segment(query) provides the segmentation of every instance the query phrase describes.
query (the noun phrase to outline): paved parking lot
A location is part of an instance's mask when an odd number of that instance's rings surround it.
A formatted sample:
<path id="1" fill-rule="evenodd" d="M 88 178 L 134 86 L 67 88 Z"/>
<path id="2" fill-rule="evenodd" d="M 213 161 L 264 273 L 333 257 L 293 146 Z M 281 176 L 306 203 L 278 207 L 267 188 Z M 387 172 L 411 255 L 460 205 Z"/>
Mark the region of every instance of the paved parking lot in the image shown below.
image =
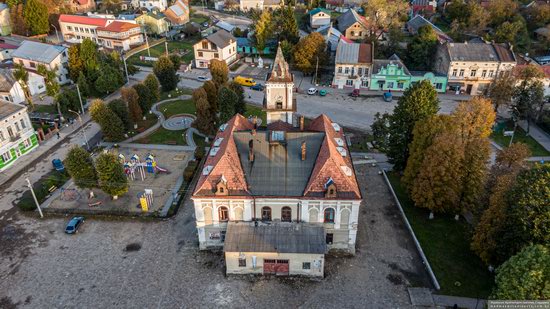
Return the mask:
<path id="1" fill-rule="evenodd" d="M 327 257 L 326 279 L 319 281 L 285 278 L 229 277 L 224 276 L 222 255 L 214 253 L 198 252 L 192 205 L 187 201 L 175 218 L 163 221 L 103 220 L 87 220 L 78 235 L 68 236 L 62 232 L 68 218 L 50 218 L 40 221 L 10 212 L 0 213 L 0 307 L 8 308 L 13 305 L 23 308 L 140 308 L 254 307 L 261 308 L 297 307 L 314 308 L 322 307 L 345 308 L 410 308 L 407 286 L 429 286 L 427 276 L 384 182 L 376 167 L 359 165 L 358 176 L 366 199 L 360 214 L 357 256 L 349 258 Z"/>

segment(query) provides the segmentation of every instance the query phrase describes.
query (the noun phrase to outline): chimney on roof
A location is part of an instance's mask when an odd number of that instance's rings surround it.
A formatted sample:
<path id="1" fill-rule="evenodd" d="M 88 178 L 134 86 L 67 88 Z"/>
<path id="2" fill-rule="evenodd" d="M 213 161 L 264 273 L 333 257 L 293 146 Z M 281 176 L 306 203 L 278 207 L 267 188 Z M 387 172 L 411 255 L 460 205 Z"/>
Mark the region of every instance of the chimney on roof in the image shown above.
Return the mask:
<path id="1" fill-rule="evenodd" d="M 304 116 L 300 116 L 299 119 L 299 125 L 300 131 L 304 131 L 304 124 L 305 118 Z"/>
<path id="2" fill-rule="evenodd" d="M 306 145 L 306 141 L 302 141 L 301 148 L 301 160 L 304 161 L 306 160 L 306 153 L 307 149 Z"/>
<path id="3" fill-rule="evenodd" d="M 253 124 L 252 135 L 256 135 L 257 125 L 257 116 L 254 116 L 253 119 Z"/>
<path id="4" fill-rule="evenodd" d="M 249 162 L 254 162 L 254 154 L 253 145 L 254 143 L 252 139 L 249 142 Z"/>

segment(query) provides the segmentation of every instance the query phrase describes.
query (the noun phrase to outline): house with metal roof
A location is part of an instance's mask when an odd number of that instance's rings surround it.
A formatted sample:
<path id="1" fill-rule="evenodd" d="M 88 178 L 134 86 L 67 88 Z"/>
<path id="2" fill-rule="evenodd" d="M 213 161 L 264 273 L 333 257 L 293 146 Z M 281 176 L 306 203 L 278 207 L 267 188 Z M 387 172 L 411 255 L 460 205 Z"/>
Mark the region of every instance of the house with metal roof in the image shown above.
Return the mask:
<path id="1" fill-rule="evenodd" d="M 308 13 L 309 17 L 310 27 L 313 29 L 317 29 L 331 24 L 331 12 L 328 10 L 321 8 L 316 8 L 311 10 Z"/>
<path id="2" fill-rule="evenodd" d="M 170 23 L 164 14 L 157 11 L 152 11 L 145 14 L 143 14 L 135 18 L 136 22 L 141 25 L 147 27 L 147 32 L 158 35 L 163 35 L 170 30 Z"/>
<path id="3" fill-rule="evenodd" d="M 332 83 L 333 87 L 337 87 L 339 89 L 346 87 L 357 89 L 369 87 L 370 76 L 372 69 L 374 53 L 374 47 L 372 44 L 360 43 L 348 43 L 344 41 L 340 41 L 336 50 L 334 78 Z"/>
<path id="4" fill-rule="evenodd" d="M 293 96 L 294 79 L 279 47 L 272 68 L 265 81 L 265 95 L 263 107 L 267 114 L 266 123 L 259 123 L 256 118 L 248 119 L 238 114 L 220 127 L 209 150 L 199 178 L 193 190 L 193 198 L 200 249 L 224 248 L 227 274 L 263 274 L 323 276 L 324 254 L 329 250 L 342 250 L 354 254 L 359 210 L 362 198 L 343 128 L 325 115 L 319 116 L 306 125 L 303 117 L 296 115 L 296 100 Z"/>
<path id="5" fill-rule="evenodd" d="M 18 104 L 25 102 L 25 96 L 22 88 L 20 84 L 15 78 L 12 71 L 6 68 L 2 68 L 4 69 L 0 69 L 0 98 L 4 99 L 5 101 Z"/>
<path id="6" fill-rule="evenodd" d="M 446 75 L 448 79 L 448 88 L 453 91 L 462 92 L 473 95 L 483 94 L 494 80 L 506 72 L 512 71 L 517 62 L 516 57 L 510 44 L 485 43 L 452 43 L 448 42 L 443 44 L 438 45 L 434 63 L 434 72 L 440 74 Z"/>
<path id="7" fill-rule="evenodd" d="M 218 30 L 218 31 L 202 39 L 193 46 L 195 57 L 195 66 L 198 68 L 208 68 L 210 61 L 213 59 L 224 61 L 229 65 L 237 60 L 237 42 L 234 36 L 225 30 Z"/>
<path id="8" fill-rule="evenodd" d="M 332 53 L 336 52 L 337 47 L 340 41 L 343 36 L 338 29 L 334 27 L 333 27 L 331 23 L 330 25 L 321 27 L 315 31 L 319 33 L 325 37 L 325 41 L 327 45 L 327 49 L 331 51 Z"/>
<path id="9" fill-rule="evenodd" d="M 27 108 L 23 105 L 9 102 L 0 99 L 0 171 L 4 170 L 15 163 L 19 159 L 38 146 L 38 139 L 34 130 L 27 112 Z"/>
<path id="10" fill-rule="evenodd" d="M 351 40 L 362 40 L 368 35 L 369 31 L 368 27 L 368 23 L 364 16 L 361 16 L 357 11 L 353 9 L 349 9 L 343 14 L 337 18 L 337 27 L 340 32 L 347 38 Z"/>
<path id="11" fill-rule="evenodd" d="M 416 15 L 406 23 L 406 27 L 408 32 L 412 35 L 416 35 L 421 27 L 425 26 L 429 26 L 434 30 L 437 35 L 438 39 L 440 43 L 448 42 L 452 42 L 452 39 L 444 32 L 421 15 Z"/>
<path id="12" fill-rule="evenodd" d="M 189 22 L 190 18 L 190 11 L 189 2 L 186 0 L 176 0 L 173 5 L 170 6 L 163 12 L 166 17 L 171 23 L 171 24 L 176 26 L 179 25 L 183 25 Z"/>

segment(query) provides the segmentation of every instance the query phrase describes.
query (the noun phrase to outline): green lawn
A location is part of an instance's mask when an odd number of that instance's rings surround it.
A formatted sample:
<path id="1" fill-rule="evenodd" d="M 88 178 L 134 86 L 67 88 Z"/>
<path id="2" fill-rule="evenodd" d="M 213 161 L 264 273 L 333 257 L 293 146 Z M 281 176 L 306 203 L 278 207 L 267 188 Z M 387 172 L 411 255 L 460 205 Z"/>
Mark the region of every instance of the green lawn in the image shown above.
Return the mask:
<path id="1" fill-rule="evenodd" d="M 200 24 L 202 27 L 202 23 L 210 21 L 208 17 L 204 15 L 198 14 L 191 14 L 190 21 L 193 22 Z"/>
<path id="2" fill-rule="evenodd" d="M 247 108 L 246 112 L 244 116 L 248 118 L 250 116 L 258 116 L 258 118 L 262 119 L 262 125 L 266 126 L 264 125 L 267 123 L 265 110 L 264 112 L 262 109 L 263 108 L 253 105 L 247 104 Z"/>
<path id="3" fill-rule="evenodd" d="M 186 41 L 168 41 L 168 49 L 169 53 L 179 52 L 183 53 L 185 50 L 190 51 L 182 57 L 181 57 L 184 62 L 188 63 L 194 58 L 193 51 L 193 45 L 195 41 L 188 40 Z M 144 66 L 153 66 L 154 62 L 148 61 L 142 61 L 138 58 L 141 56 L 148 56 L 147 48 L 127 59 L 127 63 L 135 65 Z M 166 44 L 162 43 L 157 45 L 150 48 L 150 53 L 151 57 L 159 57 L 166 54 L 165 45 Z"/>
<path id="4" fill-rule="evenodd" d="M 530 149 L 532 153 L 532 156 L 550 156 L 550 152 L 548 151 L 535 140 L 531 137 L 526 135 L 524 130 L 518 126 L 516 129 L 514 139 L 513 137 L 513 142 L 521 142 L 527 145 Z M 504 147 L 508 147 L 511 137 L 507 136 L 504 136 L 502 131 L 498 131 L 491 134 L 491 139 L 501 146 Z M 506 130 L 513 130 L 513 127 L 511 128 L 508 127 Z"/>
<path id="5" fill-rule="evenodd" d="M 151 134 L 137 141 L 137 143 L 150 144 L 174 144 L 171 142 L 175 142 L 177 146 L 178 145 L 187 145 L 185 138 L 185 130 L 181 130 L 175 131 L 167 130 L 161 127 Z"/>
<path id="6" fill-rule="evenodd" d="M 198 147 L 204 147 L 208 146 L 208 143 L 206 143 L 204 138 L 196 134 L 193 134 L 193 139 L 195 143 Z"/>
<path id="7" fill-rule="evenodd" d="M 478 297 L 485 298 L 490 294 L 493 284 L 493 278 L 479 258 L 470 250 L 471 226 L 462 219 L 456 222 L 451 216 L 437 215 L 432 220 L 428 219 L 429 211 L 414 206 L 412 201 L 408 197 L 405 189 L 401 184 L 398 174 L 389 173 L 388 177 L 399 199 L 409 221 L 424 251 L 441 287 L 440 294 L 477 298 Z"/>
<path id="8" fill-rule="evenodd" d="M 161 92 L 160 101 L 171 98 L 174 98 L 178 96 L 186 94 L 187 95 L 191 95 L 193 91 L 191 89 L 183 88 L 181 89 L 175 89 L 171 91 L 167 92 Z"/>
<path id="9" fill-rule="evenodd" d="M 157 107 L 158 110 L 162 112 L 167 119 L 174 115 L 181 114 L 191 114 L 195 115 L 196 111 L 194 103 L 192 99 L 186 100 L 179 100 L 165 103 Z"/>
<path id="10" fill-rule="evenodd" d="M 151 113 L 147 113 L 145 116 L 146 118 L 147 119 L 138 121 L 138 129 L 134 130 L 133 126 L 129 133 L 128 131 L 128 136 L 131 137 L 137 135 L 137 134 L 146 130 L 152 126 L 157 123 L 158 119 L 156 115 Z"/>

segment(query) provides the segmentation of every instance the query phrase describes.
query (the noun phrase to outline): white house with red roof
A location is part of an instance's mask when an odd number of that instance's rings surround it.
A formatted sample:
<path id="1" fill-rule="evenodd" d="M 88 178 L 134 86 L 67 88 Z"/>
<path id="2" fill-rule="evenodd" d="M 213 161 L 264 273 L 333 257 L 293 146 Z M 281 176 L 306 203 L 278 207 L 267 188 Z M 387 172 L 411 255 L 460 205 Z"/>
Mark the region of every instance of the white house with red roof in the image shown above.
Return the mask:
<path id="1" fill-rule="evenodd" d="M 64 40 L 73 43 L 81 43 L 86 37 L 99 45 L 109 49 L 128 50 L 132 47 L 143 44 L 144 40 L 140 27 L 135 21 L 121 20 L 106 18 L 62 14 L 59 18 L 60 29 Z"/>
<path id="2" fill-rule="evenodd" d="M 259 128 L 255 121 L 238 114 L 221 126 L 208 153 L 192 196 L 195 212 L 200 249 L 223 248 L 225 253 L 227 274 L 263 274 L 323 276 L 324 254 L 330 250 L 340 250 L 354 254 L 358 222 L 359 209 L 362 199 L 343 129 L 324 115 L 317 117 L 306 126 L 303 118 L 294 116 L 296 104 L 292 93 L 293 77 L 279 47 L 273 68 L 267 79 L 264 109 L 267 114 L 267 123 Z"/>

